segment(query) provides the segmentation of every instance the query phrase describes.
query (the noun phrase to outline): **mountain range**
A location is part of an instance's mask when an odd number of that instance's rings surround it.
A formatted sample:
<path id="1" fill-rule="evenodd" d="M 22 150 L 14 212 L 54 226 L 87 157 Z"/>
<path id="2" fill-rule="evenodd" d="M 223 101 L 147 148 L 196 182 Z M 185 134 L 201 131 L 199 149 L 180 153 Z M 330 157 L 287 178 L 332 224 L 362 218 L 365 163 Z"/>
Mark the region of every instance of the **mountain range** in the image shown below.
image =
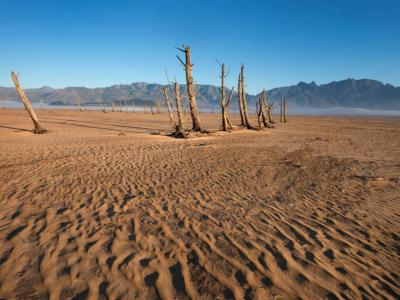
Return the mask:
<path id="1" fill-rule="evenodd" d="M 366 79 L 357 80 L 353 79 L 348 79 L 319 85 L 314 82 L 309 83 L 301 82 L 296 85 L 276 88 L 267 91 L 268 100 L 276 102 L 285 97 L 289 106 L 318 108 L 347 107 L 383 110 L 400 110 L 400 88 L 374 80 Z M 125 85 L 115 85 L 103 88 L 69 87 L 58 89 L 54 89 L 50 87 L 44 87 L 33 89 L 24 89 L 28 97 L 32 102 L 38 102 L 42 99 L 46 104 L 61 105 L 76 105 L 78 95 L 82 104 L 89 105 L 96 105 L 98 98 L 109 105 L 113 100 L 122 101 L 126 99 L 130 104 L 133 98 L 136 105 L 153 105 L 156 100 L 163 100 L 162 89 L 165 85 L 138 82 Z M 197 84 L 196 89 L 197 99 L 200 107 L 218 107 L 221 88 L 216 86 Z M 0 87 L 0 100 L 20 101 L 14 88 Z M 259 95 L 253 95 L 247 94 L 247 100 L 253 107 Z M 181 85 L 181 91 L 185 96 L 185 85 Z M 237 102 L 237 94 L 234 92 L 233 102 Z"/>

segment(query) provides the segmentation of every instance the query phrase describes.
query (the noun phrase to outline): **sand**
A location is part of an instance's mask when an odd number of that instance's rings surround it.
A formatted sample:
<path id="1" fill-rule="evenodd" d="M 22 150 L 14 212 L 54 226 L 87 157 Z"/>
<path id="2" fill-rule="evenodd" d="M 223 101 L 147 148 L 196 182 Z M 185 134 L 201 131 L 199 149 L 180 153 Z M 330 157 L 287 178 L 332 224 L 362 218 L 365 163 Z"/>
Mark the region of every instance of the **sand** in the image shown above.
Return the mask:
<path id="1" fill-rule="evenodd" d="M 37 111 L 39 118 L 50 134 L 34 135 L 29 132 L 33 125 L 24 110 L 1 109 L 0 118 L 0 298 L 13 299 L 231 299 L 400 299 L 400 119 L 317 117 L 290 117 L 288 124 L 276 124 L 276 128 L 260 131 L 236 130 L 230 133 L 215 132 L 208 136 L 179 140 L 162 135 L 169 126 L 167 114 L 81 112 L 63 110 Z M 209 129 L 217 129 L 220 115 L 201 115 L 201 120 Z"/>

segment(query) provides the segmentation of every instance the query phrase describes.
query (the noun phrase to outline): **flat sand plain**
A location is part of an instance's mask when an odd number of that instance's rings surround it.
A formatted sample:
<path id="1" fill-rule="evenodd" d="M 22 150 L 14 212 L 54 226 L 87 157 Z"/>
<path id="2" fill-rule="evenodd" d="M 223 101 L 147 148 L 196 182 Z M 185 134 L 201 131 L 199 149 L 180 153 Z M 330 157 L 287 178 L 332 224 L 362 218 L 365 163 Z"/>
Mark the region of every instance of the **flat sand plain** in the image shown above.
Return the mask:
<path id="1" fill-rule="evenodd" d="M 400 299 L 400 119 L 319 117 L 290 117 L 287 124 L 276 123 L 276 128 L 261 131 L 235 130 L 230 133 L 214 132 L 208 136 L 179 140 L 162 135 L 169 126 L 167 114 L 81 112 L 69 110 L 37 110 L 38 116 L 50 133 L 42 135 L 32 135 L 32 122 L 24 110 L 0 109 L 0 298 L 11 299 L 231 299 Z M 201 120 L 208 129 L 218 129 L 220 115 L 201 115 Z M 233 122 L 238 124 L 238 116 L 233 116 Z"/>

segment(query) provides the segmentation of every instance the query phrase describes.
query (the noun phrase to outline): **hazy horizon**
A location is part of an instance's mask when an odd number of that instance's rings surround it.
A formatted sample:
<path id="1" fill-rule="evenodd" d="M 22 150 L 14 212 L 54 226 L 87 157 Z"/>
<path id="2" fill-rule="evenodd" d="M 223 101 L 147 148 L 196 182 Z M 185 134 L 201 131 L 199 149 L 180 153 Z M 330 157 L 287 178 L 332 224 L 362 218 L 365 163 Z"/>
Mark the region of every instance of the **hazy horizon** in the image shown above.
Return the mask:
<path id="1" fill-rule="evenodd" d="M 184 74 L 175 56 L 181 53 L 174 48 L 186 44 L 192 47 L 193 75 L 197 83 L 219 85 L 219 68 L 216 58 L 224 62 L 232 70 L 226 84 L 230 85 L 236 82 L 241 63 L 246 65 L 247 84 L 249 93 L 255 94 L 263 89 L 293 85 L 301 81 L 324 83 L 352 78 L 364 78 L 377 80 L 400 87 L 400 42 L 398 38 L 400 31 L 400 2 L 391 0 L 379 1 L 338 1 L 327 3 L 312 0 L 292 1 L 251 1 L 247 2 L 227 1 L 203 1 L 199 3 L 180 1 L 167 2 L 123 1 L 60 1 L 40 0 L 36 1 L 2 1 L 2 10 L 7 12 L 0 20 L 0 28 L 4 42 L 0 47 L 0 58 L 2 65 L 0 76 L 0 86 L 11 87 L 10 70 L 19 71 L 24 88 L 85 86 L 91 88 L 136 82 L 166 83 L 164 68 L 168 68 L 171 77 L 175 75 L 180 82 L 184 82 Z"/>

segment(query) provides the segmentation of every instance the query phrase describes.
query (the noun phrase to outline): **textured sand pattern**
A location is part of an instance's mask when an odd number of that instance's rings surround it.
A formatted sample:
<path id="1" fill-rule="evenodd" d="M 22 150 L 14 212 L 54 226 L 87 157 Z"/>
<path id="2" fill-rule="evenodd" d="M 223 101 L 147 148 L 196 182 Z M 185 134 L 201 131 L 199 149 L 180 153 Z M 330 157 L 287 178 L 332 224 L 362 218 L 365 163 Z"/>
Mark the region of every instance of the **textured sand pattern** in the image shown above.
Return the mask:
<path id="1" fill-rule="evenodd" d="M 150 133 L 168 128 L 168 115 L 61 111 L 38 111 L 38 116 L 51 134 L 33 135 L 27 131 L 32 125 L 23 110 L 0 110 L 0 298 L 39 299 L 299 299 L 400 299 L 400 119 L 387 119 L 292 117 L 287 124 L 277 124 L 277 128 L 258 132 L 239 130 L 229 133 L 214 133 L 208 137 L 180 140 Z M 208 128 L 218 128 L 219 115 L 201 115 Z"/>

